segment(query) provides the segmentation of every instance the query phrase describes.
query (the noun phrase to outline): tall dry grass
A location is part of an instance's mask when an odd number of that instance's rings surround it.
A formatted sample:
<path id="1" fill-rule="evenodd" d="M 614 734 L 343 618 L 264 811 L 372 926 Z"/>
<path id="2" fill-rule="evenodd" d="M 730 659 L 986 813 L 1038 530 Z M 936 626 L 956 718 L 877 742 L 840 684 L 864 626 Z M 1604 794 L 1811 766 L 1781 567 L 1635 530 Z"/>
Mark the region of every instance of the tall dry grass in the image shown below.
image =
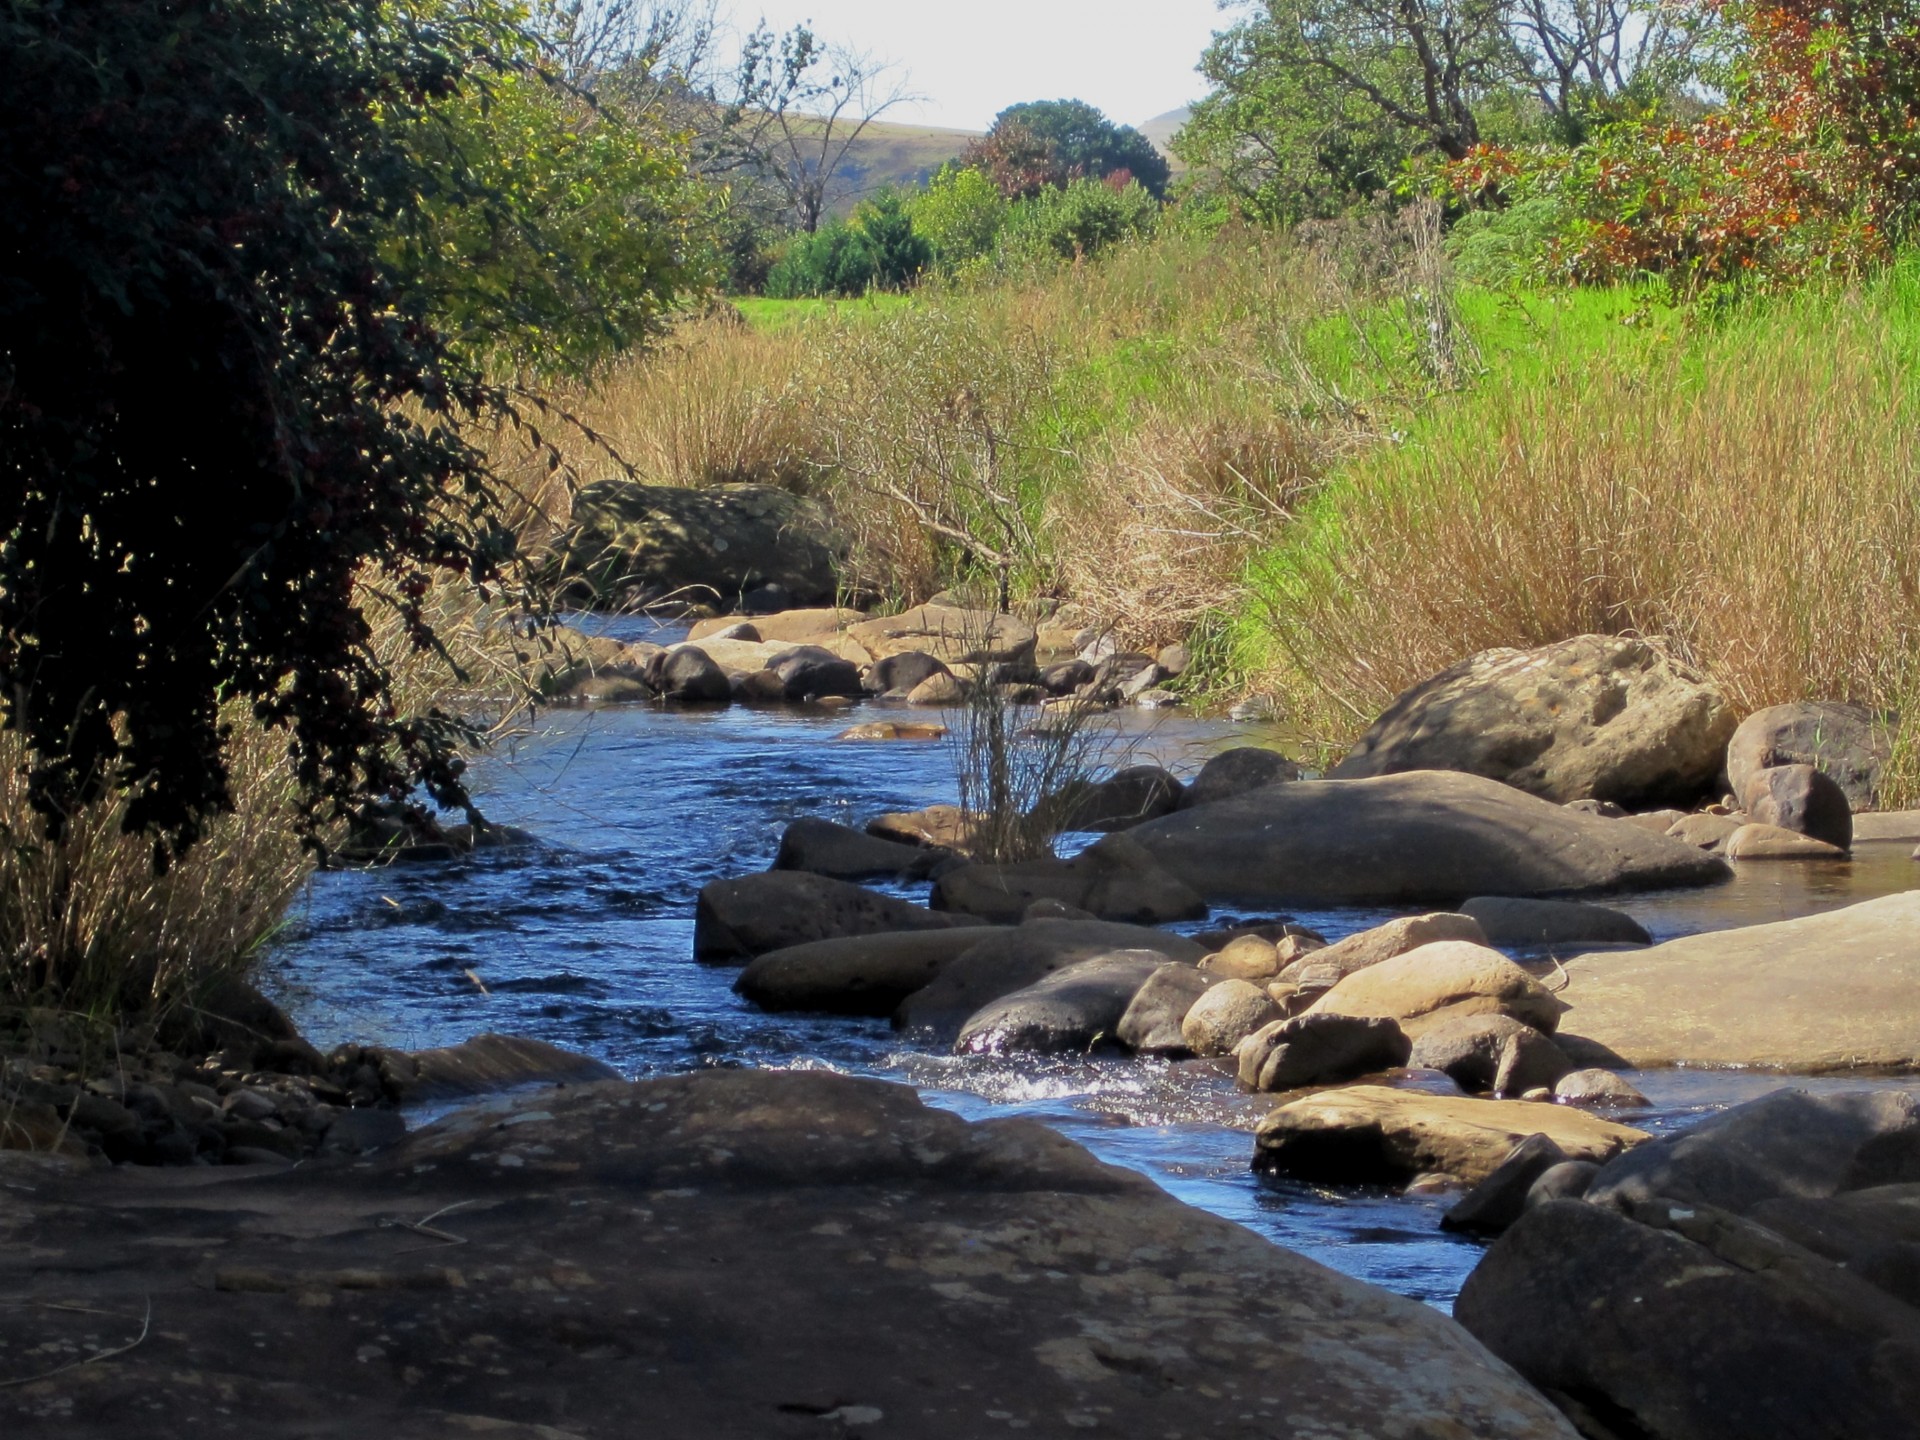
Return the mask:
<path id="1" fill-rule="evenodd" d="M 1657 636 L 1715 679 L 1742 711 L 1798 697 L 1844 699 L 1892 710 L 1920 700 L 1920 448 L 1913 369 L 1920 314 L 1897 281 L 1876 292 L 1804 297 L 1697 335 L 1657 360 L 1640 347 L 1591 355 L 1520 385 L 1487 385 L 1411 442 L 1357 463 L 1292 537 L 1257 568 L 1267 681 L 1289 701 L 1296 722 L 1333 746 L 1346 741 L 1403 688 L 1478 649 L 1534 646 L 1591 630 Z M 1911 766 L 1900 798 L 1916 798 Z"/>

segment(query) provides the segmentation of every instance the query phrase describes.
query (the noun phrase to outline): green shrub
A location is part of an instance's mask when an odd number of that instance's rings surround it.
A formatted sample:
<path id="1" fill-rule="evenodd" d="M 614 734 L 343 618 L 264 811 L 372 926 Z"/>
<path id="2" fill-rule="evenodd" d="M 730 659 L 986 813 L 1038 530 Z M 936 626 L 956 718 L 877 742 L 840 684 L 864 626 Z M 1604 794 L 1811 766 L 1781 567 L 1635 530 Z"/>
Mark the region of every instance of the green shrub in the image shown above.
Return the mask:
<path id="1" fill-rule="evenodd" d="M 931 243 L 934 261 L 943 271 L 951 272 L 991 254 L 1009 217 L 1010 207 L 992 180 L 983 170 L 947 163 L 933 176 L 925 190 L 912 198 L 908 206 L 914 229 Z"/>
<path id="2" fill-rule="evenodd" d="M 865 240 L 872 261 L 872 283 L 882 289 L 901 290 L 911 287 L 932 262 L 933 248 L 926 238 L 917 232 L 913 219 L 902 198 L 894 191 L 885 191 L 863 204 L 856 213 L 855 224 Z"/>
<path id="3" fill-rule="evenodd" d="M 1154 232 L 1159 206 L 1137 181 L 1117 188 L 1100 180 L 1080 179 L 1061 189 L 1049 189 L 1015 205 L 1004 237 L 1007 248 L 1017 255 L 1048 255 L 1067 260 L 1092 257 L 1122 241 L 1146 236 Z"/>
<path id="4" fill-rule="evenodd" d="M 866 235 L 847 223 L 835 221 L 810 234 L 796 235 L 766 277 L 765 294 L 774 299 L 794 299 L 832 296 L 857 296 L 864 293 L 875 280 L 875 259 Z"/>

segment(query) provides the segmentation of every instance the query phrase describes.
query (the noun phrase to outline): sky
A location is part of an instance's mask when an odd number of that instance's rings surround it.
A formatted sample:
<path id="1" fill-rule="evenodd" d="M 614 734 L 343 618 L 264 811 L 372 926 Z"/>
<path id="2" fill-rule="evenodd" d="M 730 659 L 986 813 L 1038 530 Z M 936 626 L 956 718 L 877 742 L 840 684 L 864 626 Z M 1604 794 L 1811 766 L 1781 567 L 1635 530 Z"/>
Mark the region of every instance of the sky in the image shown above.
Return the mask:
<path id="1" fill-rule="evenodd" d="M 804 21 L 824 41 L 841 42 L 896 65 L 911 91 L 925 98 L 889 111 L 885 119 L 984 131 L 1001 108 L 1027 100 L 1073 98 L 1090 102 L 1117 122 L 1137 125 L 1198 98 L 1205 87 L 1194 69 L 1212 33 L 1229 22 L 1211 0 L 872 0 L 722 0 L 738 28 L 749 28 L 762 16 L 778 31 Z"/>

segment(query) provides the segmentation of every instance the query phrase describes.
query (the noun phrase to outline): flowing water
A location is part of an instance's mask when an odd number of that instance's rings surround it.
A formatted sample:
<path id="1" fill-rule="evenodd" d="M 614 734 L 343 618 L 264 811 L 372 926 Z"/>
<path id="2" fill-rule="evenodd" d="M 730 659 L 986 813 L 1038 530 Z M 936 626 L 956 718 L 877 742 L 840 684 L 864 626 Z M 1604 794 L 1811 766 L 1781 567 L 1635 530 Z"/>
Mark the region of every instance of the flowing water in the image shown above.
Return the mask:
<path id="1" fill-rule="evenodd" d="M 787 822 L 808 815 L 857 824 L 876 813 L 953 800 L 955 780 L 946 746 L 925 742 L 835 743 L 850 712 L 808 709 L 677 711 L 632 706 L 550 712 L 473 764 L 475 795 L 490 820 L 531 829 L 543 844 L 442 864 L 319 874 L 269 958 L 268 982 L 317 1045 L 357 1040 L 415 1048 L 452 1043 L 487 1030 L 526 1034 L 598 1056 L 636 1078 L 711 1066 L 822 1068 L 912 1082 L 929 1101 L 971 1117 L 1017 1114 L 1039 1117 L 1112 1162 L 1144 1171 L 1172 1193 L 1352 1275 L 1440 1306 L 1449 1305 L 1480 1247 L 1437 1229 L 1448 1198 L 1260 1184 L 1250 1172 L 1251 1130 L 1268 1102 L 1240 1095 L 1225 1075 L 1205 1062 L 955 1057 L 902 1045 L 883 1021 L 762 1014 L 731 993 L 736 971 L 692 959 L 693 899 L 706 881 L 767 867 Z M 1618 900 L 1659 938 L 1810 913 L 1920 884 L 1907 844 L 1864 845 L 1851 863 L 1749 865 L 1731 885 Z M 1656 1106 L 1632 1122 L 1660 1132 L 1780 1086 L 1779 1078 L 1742 1072 L 1673 1071 L 1631 1075 Z M 1214 750 L 1267 737 L 1221 721 L 1125 716 L 1123 740 L 1135 755 L 1191 772 Z M 1335 938 L 1379 922 L 1394 911 L 1298 911 L 1293 917 Z M 1820 1078 L 1790 1082 L 1820 1090 L 1886 1082 Z"/>

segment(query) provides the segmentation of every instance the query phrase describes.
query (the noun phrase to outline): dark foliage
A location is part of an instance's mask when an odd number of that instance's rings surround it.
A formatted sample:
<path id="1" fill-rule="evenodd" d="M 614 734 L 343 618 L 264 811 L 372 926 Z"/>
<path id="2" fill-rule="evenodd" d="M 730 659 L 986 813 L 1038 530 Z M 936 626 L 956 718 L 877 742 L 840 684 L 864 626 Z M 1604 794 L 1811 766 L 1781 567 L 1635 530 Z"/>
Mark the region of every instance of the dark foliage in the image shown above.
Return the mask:
<path id="1" fill-rule="evenodd" d="M 996 117 L 994 131 L 1008 125 L 1019 125 L 1050 147 L 1066 178 L 1101 178 L 1125 171 L 1157 199 L 1163 198 L 1171 176 L 1169 163 L 1139 130 L 1110 121 L 1098 108 L 1079 100 L 1030 101 L 1007 108 Z"/>
<path id="2" fill-rule="evenodd" d="M 33 749 L 32 795 L 56 835 L 69 810 L 116 786 L 129 792 L 128 829 L 153 832 L 161 859 L 193 840 L 206 816 L 230 805 L 221 707 L 238 703 L 286 733 L 312 821 L 374 794 L 403 795 L 418 781 L 442 804 L 464 803 L 448 718 L 398 715 L 354 592 L 357 575 L 430 646 L 421 606 L 436 574 L 495 577 L 512 543 L 489 519 L 486 470 L 452 425 L 500 400 L 453 360 L 419 293 L 405 283 L 414 207 L 461 200 L 457 170 L 423 169 L 399 138 L 462 88 L 486 83 L 501 23 L 469 9 L 440 25 L 421 25 L 372 0 L 0 0 L 0 712 Z"/>

